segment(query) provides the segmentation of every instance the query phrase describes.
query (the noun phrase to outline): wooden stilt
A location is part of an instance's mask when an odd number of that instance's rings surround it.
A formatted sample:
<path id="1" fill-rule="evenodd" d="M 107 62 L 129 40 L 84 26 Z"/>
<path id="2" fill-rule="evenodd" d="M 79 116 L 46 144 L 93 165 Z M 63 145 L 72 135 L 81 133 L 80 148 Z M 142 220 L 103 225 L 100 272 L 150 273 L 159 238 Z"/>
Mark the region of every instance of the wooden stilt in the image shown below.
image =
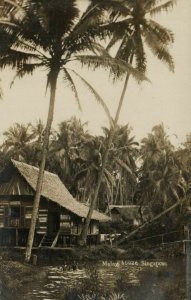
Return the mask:
<path id="1" fill-rule="evenodd" d="M 18 232 L 18 228 L 16 228 L 16 233 L 15 231 L 16 237 L 16 246 L 18 246 L 19 242 Z"/>

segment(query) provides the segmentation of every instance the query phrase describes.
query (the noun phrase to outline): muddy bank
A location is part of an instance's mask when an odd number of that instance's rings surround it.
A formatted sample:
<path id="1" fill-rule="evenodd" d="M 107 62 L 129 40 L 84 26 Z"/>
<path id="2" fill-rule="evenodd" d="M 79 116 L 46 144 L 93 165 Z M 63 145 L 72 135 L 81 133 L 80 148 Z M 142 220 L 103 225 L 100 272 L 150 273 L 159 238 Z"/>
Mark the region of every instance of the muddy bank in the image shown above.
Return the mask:
<path id="1" fill-rule="evenodd" d="M 47 275 L 47 271 L 46 267 L 40 267 L 29 265 L 27 265 L 21 262 L 15 261 L 5 260 L 1 259 L 0 264 L 0 277 L 1 281 L 2 289 L 13 294 L 18 291 L 20 290 L 28 284 L 30 284 L 33 282 L 41 280 L 45 280 Z"/>
<path id="2" fill-rule="evenodd" d="M 118 293 L 123 292 L 129 296 L 124 299 L 158 299 L 156 297 L 159 293 L 155 286 L 161 289 L 161 294 L 165 289 L 165 295 L 171 295 L 174 288 L 174 282 L 179 282 L 178 288 L 180 292 L 176 291 L 178 298 L 173 292 L 173 298 L 169 297 L 163 299 L 184 299 L 183 294 L 185 290 L 185 283 L 179 279 L 183 279 L 182 274 L 178 274 L 176 269 L 182 270 L 182 263 L 180 268 L 169 265 L 161 267 L 159 265 L 155 266 L 156 262 L 156 256 L 150 251 L 138 248 L 128 249 L 128 254 L 125 249 L 113 248 L 104 245 L 91 249 L 67 249 L 64 251 L 46 249 L 42 249 L 35 254 L 38 255 L 37 266 L 35 266 L 23 263 L 23 252 L 4 250 L 0 252 L 1 257 L 0 266 L 0 276 L 2 283 L 4 293 L 2 299 L 13 299 L 14 295 L 20 295 L 20 299 L 34 300 L 36 296 L 31 291 L 35 288 L 38 292 L 50 292 L 51 288 L 55 289 L 52 300 L 56 298 L 54 293 L 60 294 L 57 299 L 73 300 L 78 299 L 76 295 L 90 294 L 94 291 L 102 296 L 100 299 L 110 299 L 110 294 L 114 292 Z M 68 286 L 70 276 L 76 276 L 79 272 L 85 273 L 89 272 L 88 277 L 80 276 L 77 281 L 77 286 L 70 288 L 67 292 L 66 285 L 66 281 Z M 112 272 L 112 280 L 115 279 L 115 286 L 113 290 L 107 289 L 105 298 L 103 298 L 103 289 L 111 278 L 107 275 Z M 128 282 L 127 278 L 132 273 L 137 273 L 137 279 L 141 285 L 135 286 Z M 143 297 L 143 294 L 148 296 L 152 287 L 155 287 L 154 294 L 151 298 Z M 137 259 L 135 266 L 130 264 L 126 265 L 127 262 L 132 262 Z M 53 273 L 53 281 L 56 280 L 55 283 L 49 280 Z M 145 261 L 151 263 L 145 267 Z M 140 260 L 145 260 L 143 267 Z M 30 299 L 27 292 L 31 292 L 31 298 Z M 119 262 L 115 266 L 115 261 Z M 73 283 L 75 278 L 70 281 Z M 62 298 L 65 293 L 66 297 Z M 121 265 L 120 269 L 117 265 Z M 100 283 L 100 291 L 98 288 Z M 66 269 L 63 265 L 66 264 Z M 77 265 L 77 270 L 74 269 Z"/>
<path id="3" fill-rule="evenodd" d="M 86 247 L 64 248 L 66 249 L 58 248 L 51 248 L 45 247 L 33 250 L 31 264 L 35 255 L 37 257 L 37 266 L 49 265 L 53 263 L 58 263 L 63 261 L 67 261 L 69 263 L 74 261 L 81 262 L 95 262 L 107 259 L 114 260 L 126 260 L 159 259 L 176 257 L 183 256 L 182 247 L 171 248 L 165 249 L 164 248 L 152 249 L 149 250 L 144 248 L 138 247 L 125 247 L 121 248 L 117 247 L 111 247 L 105 244 L 90 248 Z M 22 262 L 24 261 L 24 249 L 16 249 L 0 248 L 0 257 L 2 260 Z"/>
<path id="4" fill-rule="evenodd" d="M 44 262 L 45 263 L 52 263 L 62 261 L 66 261 L 70 262 L 74 261 L 81 262 L 95 262 L 107 259 L 116 260 L 141 259 L 152 259 L 156 258 L 153 252 L 149 251 L 145 251 L 141 249 L 134 249 L 128 250 L 117 248 L 112 248 L 108 246 L 98 246 L 91 249 L 83 248 L 67 249 L 63 250 L 53 249 L 48 249 L 44 248 L 37 251 L 36 254 L 38 257 L 38 261 L 40 264 Z"/>

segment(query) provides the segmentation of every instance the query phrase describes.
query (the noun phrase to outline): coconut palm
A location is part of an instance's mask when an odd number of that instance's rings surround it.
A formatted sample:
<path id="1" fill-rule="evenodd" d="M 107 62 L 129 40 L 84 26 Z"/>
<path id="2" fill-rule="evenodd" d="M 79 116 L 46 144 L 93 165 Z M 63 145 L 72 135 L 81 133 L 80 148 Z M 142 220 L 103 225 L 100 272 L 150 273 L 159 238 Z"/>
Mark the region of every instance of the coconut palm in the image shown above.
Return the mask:
<path id="1" fill-rule="evenodd" d="M 1 17 L 2 15 L 0 32 L 1 38 L 4 42 L 0 50 L 1 57 L 0 66 L 2 68 L 9 66 L 16 69 L 16 77 L 22 77 L 27 74 L 32 74 L 38 68 L 44 68 L 48 71 L 47 82 L 47 87 L 50 87 L 50 101 L 48 117 L 45 131 L 42 152 L 42 157 L 37 185 L 30 231 L 28 240 L 30 245 L 27 249 L 31 248 L 34 234 L 35 226 L 39 203 L 43 177 L 43 172 L 45 164 L 49 139 L 49 135 L 53 116 L 56 87 L 59 73 L 62 71 L 64 81 L 68 83 L 72 90 L 80 108 L 79 98 L 71 73 L 72 73 L 82 80 L 92 93 L 93 92 L 96 98 L 103 106 L 109 116 L 108 110 L 100 96 L 95 91 L 89 83 L 73 70 L 65 67 L 72 60 L 78 60 L 89 65 L 90 60 L 96 61 L 97 66 L 103 65 L 107 69 L 111 63 L 116 70 L 120 69 L 124 72 L 131 71 L 134 76 L 140 75 L 128 65 L 120 61 L 116 62 L 109 55 L 104 53 L 101 46 L 96 44 L 92 45 L 97 36 L 104 38 L 104 31 L 99 29 L 97 25 L 100 20 L 101 14 L 96 16 L 95 20 L 88 22 L 87 15 L 91 16 L 90 12 L 85 13 L 79 21 L 79 11 L 76 7 L 76 1 L 42 1 L 28 1 L 30 0 L 19 3 L 12 1 L 3 1 L 1 8 Z M 92 50 L 94 45 L 97 53 L 102 55 L 85 56 L 76 54 L 88 49 Z M 26 255 L 26 260 L 29 260 L 31 250 L 27 250 Z M 138 78 L 144 78 L 142 75 Z M 8 13 L 8 18 L 5 17 Z"/>
<path id="2" fill-rule="evenodd" d="M 15 124 L 8 129 L 8 130 L 3 133 L 3 135 L 5 139 L 1 147 L 1 149 L 6 156 L 14 158 L 18 160 L 26 160 L 26 152 L 27 147 L 32 141 L 34 137 L 33 133 L 31 131 L 31 124 L 23 124 L 15 123 Z"/>
<path id="3" fill-rule="evenodd" d="M 80 120 L 78 120 L 74 117 L 69 120 L 63 122 L 59 124 L 59 127 L 57 131 L 55 131 L 54 137 L 50 144 L 49 151 L 48 163 L 48 167 L 51 171 L 56 172 L 66 185 L 71 192 L 74 188 L 75 183 L 74 176 L 78 173 L 80 168 L 83 163 L 83 159 L 81 157 L 81 152 L 83 151 L 85 142 L 90 136 L 86 130 L 85 132 L 85 127 L 86 123 L 82 124 Z"/>
<path id="4" fill-rule="evenodd" d="M 77 1 L 59 0 L 41 0 L 37 1 L 33 0 L 19 1 L 9 1 L 3 0 L 0 10 L 0 38 L 3 42 L 0 46 L 0 68 L 10 67 L 16 70 L 16 78 L 21 78 L 28 74 L 33 74 L 36 69 L 44 69 L 47 73 L 47 88 L 50 88 L 50 99 L 48 115 L 43 141 L 41 161 L 34 202 L 33 211 L 26 252 L 26 262 L 30 259 L 36 223 L 43 180 L 43 176 L 48 148 L 50 131 L 53 118 L 56 90 L 58 77 L 61 73 L 65 83 L 70 87 L 80 108 L 81 107 L 76 87 L 72 76 L 77 76 L 89 89 L 103 106 L 109 116 L 109 112 L 102 99 L 88 82 L 73 70 L 69 68 L 71 61 L 80 61 L 83 65 L 86 61 L 90 67 L 90 59 L 97 60 L 97 66 L 102 66 L 107 69 L 111 67 L 111 63 L 114 68 L 123 70 L 123 72 L 131 71 L 135 77 L 139 73 L 124 62 L 114 60 L 107 55 L 103 55 L 102 47 L 97 45 L 97 37 L 104 38 L 104 30 L 98 26 L 102 16 L 98 14 L 95 19 L 89 18 L 91 14 L 89 12 L 80 18 L 81 14 L 76 5 Z M 81 53 L 86 50 L 92 50 L 95 44 L 96 52 L 91 56 L 85 56 Z"/>
<path id="5" fill-rule="evenodd" d="M 146 205 L 150 207 L 153 214 L 152 218 L 150 218 L 139 227 L 132 231 L 132 232 L 115 243 L 118 245 L 124 241 L 129 239 L 139 231 L 159 220 L 160 220 L 159 226 L 165 226 L 166 229 L 170 222 L 170 228 L 172 231 L 172 226 L 180 228 L 180 225 L 183 219 L 185 225 L 186 207 L 188 204 L 188 183 L 186 182 L 182 167 L 176 156 L 176 153 L 165 132 L 163 125 L 158 125 L 153 128 L 153 132 L 149 134 L 148 137 L 143 139 L 141 149 L 140 151 L 142 155 L 142 164 L 140 168 L 139 181 L 137 189 L 137 194 L 139 194 L 137 198 L 137 204 L 142 205 Z"/>
<path id="6" fill-rule="evenodd" d="M 45 127 L 41 119 L 39 119 L 39 121 L 38 119 L 34 125 L 32 124 L 31 130 L 33 134 L 36 141 L 40 143 L 43 141 L 43 138 Z"/>
<path id="7" fill-rule="evenodd" d="M 191 176 L 191 134 L 189 134 L 186 136 L 186 140 L 176 152 L 175 154 L 178 160 L 180 161 L 188 182 L 191 182 L 190 180 Z"/>
<path id="8" fill-rule="evenodd" d="M 131 64 L 131 65 L 135 64 L 138 70 L 145 72 L 147 64 L 146 57 L 146 53 L 144 44 L 146 44 L 157 58 L 161 61 L 166 63 L 172 72 L 174 69 L 174 65 L 172 57 L 169 52 L 168 47 L 174 40 L 172 32 L 152 19 L 154 15 L 159 13 L 172 7 L 175 2 L 175 0 L 165 1 L 161 4 L 161 0 L 130 0 L 105 2 L 97 0 L 99 1 L 94 1 L 91 5 L 92 11 L 94 7 L 102 9 L 108 9 L 112 10 L 110 15 L 111 21 L 111 25 L 108 25 L 113 33 L 112 37 L 106 49 L 109 50 L 117 43 L 121 43 L 115 56 L 117 59 L 121 59 Z M 108 155 L 119 117 L 129 80 L 130 74 L 127 73 L 114 120 L 113 126 L 111 128 L 108 140 L 108 146 L 103 159 L 103 163 L 97 185 L 97 189 L 84 226 L 81 235 L 81 243 L 85 244 L 89 225 L 95 204 L 96 203 L 102 178 Z M 120 72 L 116 73 L 111 68 L 111 73 L 116 79 L 125 75 Z"/>
<path id="9" fill-rule="evenodd" d="M 108 157 L 111 162 L 110 157 L 111 151 L 113 158 L 112 160 L 114 165 L 113 168 L 117 171 L 118 177 L 117 175 L 118 180 L 117 189 L 114 200 L 116 204 L 122 204 L 126 204 L 133 201 L 133 196 L 135 187 L 137 183 L 136 178 L 136 161 L 138 154 L 138 148 L 137 150 L 138 143 L 134 141 L 134 137 L 130 137 L 131 129 L 128 124 L 124 126 L 116 126 L 115 134 L 114 135 L 112 145 L 114 145 L 113 151 L 110 150 Z"/>
<path id="10" fill-rule="evenodd" d="M 109 171 L 113 173 L 115 181 L 115 186 L 112 186 L 112 195 L 110 199 L 110 204 L 126 204 L 132 201 L 133 193 L 134 195 L 134 190 L 136 183 L 136 165 L 135 161 L 138 155 L 138 148 L 137 150 L 138 143 L 134 142 L 134 137 L 130 137 L 131 129 L 128 124 L 127 125 L 121 126 L 117 125 L 111 146 L 108 154 L 108 158 L 107 162 L 106 167 Z M 110 129 L 104 127 L 103 129 L 105 136 L 103 155 L 107 148 L 107 144 L 108 138 L 110 134 Z"/>
<path id="11" fill-rule="evenodd" d="M 153 128 L 152 133 L 149 134 L 148 137 L 143 139 L 141 149 L 140 151 L 142 155 L 142 165 L 140 169 L 139 183 L 141 196 L 140 201 L 146 205 L 150 205 L 155 213 L 159 210 L 163 209 L 180 200 L 179 198 L 184 197 L 186 192 L 186 187 L 183 175 L 181 166 L 178 161 L 175 154 L 174 148 L 170 142 L 164 130 L 164 125 L 158 125 Z"/>

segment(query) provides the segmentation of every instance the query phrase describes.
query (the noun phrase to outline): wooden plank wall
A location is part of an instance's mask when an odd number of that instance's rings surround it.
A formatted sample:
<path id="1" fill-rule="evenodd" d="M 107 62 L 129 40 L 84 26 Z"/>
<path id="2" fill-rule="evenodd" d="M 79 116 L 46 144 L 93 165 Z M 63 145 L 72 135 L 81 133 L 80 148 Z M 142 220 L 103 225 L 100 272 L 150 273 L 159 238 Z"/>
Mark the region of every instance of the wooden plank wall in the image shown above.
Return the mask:
<path id="1" fill-rule="evenodd" d="M 37 233 L 41 234 L 45 234 L 47 231 L 47 223 L 48 213 L 48 209 L 46 208 L 41 208 L 39 209 L 38 224 L 38 228 Z"/>
<path id="2" fill-rule="evenodd" d="M 9 216 L 10 207 L 13 206 L 19 206 L 20 208 L 20 221 L 17 227 L 22 228 L 29 228 L 30 226 L 31 219 L 32 215 L 33 205 L 32 207 L 33 202 L 28 200 L 24 201 L 17 201 L 1 200 L 0 198 L 0 228 L 7 227 L 13 227 L 15 226 L 11 226 Z M 42 234 L 46 233 L 47 225 L 48 208 L 47 205 L 42 205 L 39 210 L 39 213 L 37 223 L 37 229 L 38 233 Z"/>

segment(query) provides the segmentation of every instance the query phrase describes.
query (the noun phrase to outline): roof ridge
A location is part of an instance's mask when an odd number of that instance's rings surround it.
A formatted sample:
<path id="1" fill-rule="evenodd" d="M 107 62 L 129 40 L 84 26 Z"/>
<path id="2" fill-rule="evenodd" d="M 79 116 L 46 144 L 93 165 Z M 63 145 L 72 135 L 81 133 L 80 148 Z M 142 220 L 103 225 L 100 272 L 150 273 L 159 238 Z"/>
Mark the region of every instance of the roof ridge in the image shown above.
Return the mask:
<path id="1" fill-rule="evenodd" d="M 30 167 L 36 170 L 39 170 L 39 167 L 34 166 L 30 164 L 23 162 L 12 159 L 11 158 L 11 162 L 15 165 L 13 166 L 17 167 L 17 164 L 26 165 L 24 166 Z M 55 176 L 59 178 L 60 179 L 58 175 L 49 171 L 45 170 L 44 169 L 44 173 L 49 174 L 53 176 Z"/>

